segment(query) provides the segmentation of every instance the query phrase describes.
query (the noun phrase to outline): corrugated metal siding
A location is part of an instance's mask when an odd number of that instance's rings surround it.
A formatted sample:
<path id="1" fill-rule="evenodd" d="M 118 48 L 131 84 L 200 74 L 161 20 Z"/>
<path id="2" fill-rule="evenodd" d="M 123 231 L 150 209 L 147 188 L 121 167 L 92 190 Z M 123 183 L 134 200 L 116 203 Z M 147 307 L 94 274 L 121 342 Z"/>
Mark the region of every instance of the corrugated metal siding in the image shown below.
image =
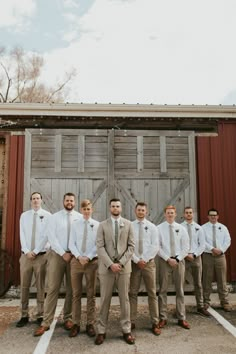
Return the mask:
<path id="1" fill-rule="evenodd" d="M 218 137 L 198 137 L 196 146 L 197 158 L 197 178 L 198 192 L 199 222 L 202 224 L 208 221 L 207 214 L 208 209 L 213 207 L 219 210 L 220 217 L 219 221 L 226 225 L 230 232 L 232 241 L 230 249 L 227 252 L 228 276 L 228 281 L 236 281 L 236 221 L 235 194 L 236 172 L 236 124 L 230 123 L 219 124 Z"/>
<path id="2" fill-rule="evenodd" d="M 13 259 L 14 270 L 14 284 L 17 285 L 20 283 L 19 270 L 20 245 L 19 228 L 19 219 L 23 209 L 23 196 L 24 174 L 24 136 L 11 136 L 10 139 L 9 155 L 9 159 L 8 190 L 8 203 L 7 207 L 6 228 L 6 249 Z"/>

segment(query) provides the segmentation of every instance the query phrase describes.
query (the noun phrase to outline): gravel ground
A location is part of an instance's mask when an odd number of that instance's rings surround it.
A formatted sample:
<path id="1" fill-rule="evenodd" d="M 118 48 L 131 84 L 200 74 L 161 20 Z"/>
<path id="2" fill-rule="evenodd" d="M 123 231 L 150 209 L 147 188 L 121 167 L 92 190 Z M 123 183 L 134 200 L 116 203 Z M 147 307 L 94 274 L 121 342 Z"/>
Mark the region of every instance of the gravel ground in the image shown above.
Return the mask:
<path id="1" fill-rule="evenodd" d="M 116 297 L 113 298 L 110 314 L 106 340 L 102 346 L 94 346 L 94 339 L 88 337 L 85 333 L 86 316 L 85 309 L 85 305 L 83 305 L 83 311 L 81 327 L 81 333 L 75 338 L 69 338 L 67 333 L 62 326 L 62 319 L 59 318 L 47 352 L 47 354 L 70 353 L 78 353 L 91 354 L 95 353 L 110 354 L 128 353 L 145 354 L 160 353 L 171 354 L 193 354 L 202 353 L 227 354 L 236 353 L 236 339 L 220 325 L 213 317 L 209 318 L 202 317 L 197 314 L 193 297 L 186 296 L 187 319 L 191 325 L 191 330 L 186 330 L 176 325 L 177 321 L 175 314 L 175 297 L 169 297 L 169 302 L 168 309 L 169 315 L 168 326 L 162 330 L 162 334 L 157 337 L 151 333 L 149 315 L 146 296 L 139 298 L 138 316 L 136 324 L 136 330 L 133 332 L 136 338 L 136 343 L 132 346 L 127 345 L 123 340 L 119 322 L 119 305 Z M 20 318 L 20 313 L 18 308 L 19 300 L 8 301 L 0 299 L 0 354 L 32 354 L 40 338 L 33 337 L 33 332 L 37 325 L 34 321 L 34 307 L 32 306 L 35 300 L 30 301 L 30 310 L 32 321 L 26 327 L 20 328 L 15 327 L 16 321 Z M 232 315 L 236 316 L 236 294 L 231 294 L 231 302 L 233 305 L 233 310 Z M 213 305 L 217 306 L 219 303 L 216 296 Z M 64 303 L 61 298 L 58 303 Z"/>

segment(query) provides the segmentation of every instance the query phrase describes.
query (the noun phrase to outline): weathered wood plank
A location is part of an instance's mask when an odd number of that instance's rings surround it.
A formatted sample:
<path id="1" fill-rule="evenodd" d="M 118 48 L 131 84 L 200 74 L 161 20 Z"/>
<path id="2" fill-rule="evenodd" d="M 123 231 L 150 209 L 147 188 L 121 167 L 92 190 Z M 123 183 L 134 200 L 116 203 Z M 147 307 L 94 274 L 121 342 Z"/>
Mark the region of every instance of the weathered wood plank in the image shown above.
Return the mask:
<path id="1" fill-rule="evenodd" d="M 144 167 L 143 158 L 143 137 L 141 136 L 137 136 L 137 170 L 138 172 L 142 172 Z"/>
<path id="2" fill-rule="evenodd" d="M 78 138 L 78 168 L 78 172 L 84 172 L 85 164 L 84 166 L 85 154 L 85 137 L 81 135 L 79 135 Z"/>
<path id="3" fill-rule="evenodd" d="M 114 189 L 115 185 L 114 172 L 115 168 L 114 163 L 114 130 L 110 130 L 108 134 L 108 175 L 107 179 L 108 183 L 108 201 L 113 198 L 115 197 L 115 191 Z"/>
<path id="4" fill-rule="evenodd" d="M 160 169 L 162 173 L 166 173 L 167 171 L 167 164 L 166 147 L 166 138 L 165 136 L 161 136 L 160 139 Z"/>
<path id="5" fill-rule="evenodd" d="M 62 136 L 60 135 L 56 135 L 55 138 L 55 167 L 55 172 L 61 172 L 61 166 L 62 158 L 61 160 L 62 154 Z"/>

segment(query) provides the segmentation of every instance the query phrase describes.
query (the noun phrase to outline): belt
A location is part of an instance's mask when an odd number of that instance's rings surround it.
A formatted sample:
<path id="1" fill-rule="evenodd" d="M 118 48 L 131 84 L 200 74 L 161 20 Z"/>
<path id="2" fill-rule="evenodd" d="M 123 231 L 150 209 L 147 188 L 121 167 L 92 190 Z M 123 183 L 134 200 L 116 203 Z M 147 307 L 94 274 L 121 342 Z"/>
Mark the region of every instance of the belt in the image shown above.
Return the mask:
<path id="1" fill-rule="evenodd" d="M 67 250 L 69 251 L 65 251 L 65 253 L 71 253 L 71 251 Z"/>
<path id="2" fill-rule="evenodd" d="M 36 255 L 38 256 L 46 254 L 46 250 L 45 252 L 40 252 Z"/>

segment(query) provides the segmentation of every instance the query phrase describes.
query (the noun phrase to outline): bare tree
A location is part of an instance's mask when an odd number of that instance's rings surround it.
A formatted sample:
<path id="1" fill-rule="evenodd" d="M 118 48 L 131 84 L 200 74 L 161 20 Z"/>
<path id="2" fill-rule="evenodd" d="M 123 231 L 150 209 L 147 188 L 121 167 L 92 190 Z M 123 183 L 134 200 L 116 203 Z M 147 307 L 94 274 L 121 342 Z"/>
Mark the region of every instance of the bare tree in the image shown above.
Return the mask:
<path id="1" fill-rule="evenodd" d="M 26 53 L 21 47 L 16 47 L 8 54 L 5 49 L 1 46 L 0 51 L 0 103 L 7 102 L 20 102 L 29 103 L 38 102 L 36 103 L 65 102 L 66 86 L 76 75 L 75 69 L 71 69 L 69 72 L 65 72 L 61 81 L 54 84 L 54 86 L 49 86 L 44 83 L 41 78 L 42 70 L 44 66 L 44 60 L 42 56 L 36 53 Z"/>

